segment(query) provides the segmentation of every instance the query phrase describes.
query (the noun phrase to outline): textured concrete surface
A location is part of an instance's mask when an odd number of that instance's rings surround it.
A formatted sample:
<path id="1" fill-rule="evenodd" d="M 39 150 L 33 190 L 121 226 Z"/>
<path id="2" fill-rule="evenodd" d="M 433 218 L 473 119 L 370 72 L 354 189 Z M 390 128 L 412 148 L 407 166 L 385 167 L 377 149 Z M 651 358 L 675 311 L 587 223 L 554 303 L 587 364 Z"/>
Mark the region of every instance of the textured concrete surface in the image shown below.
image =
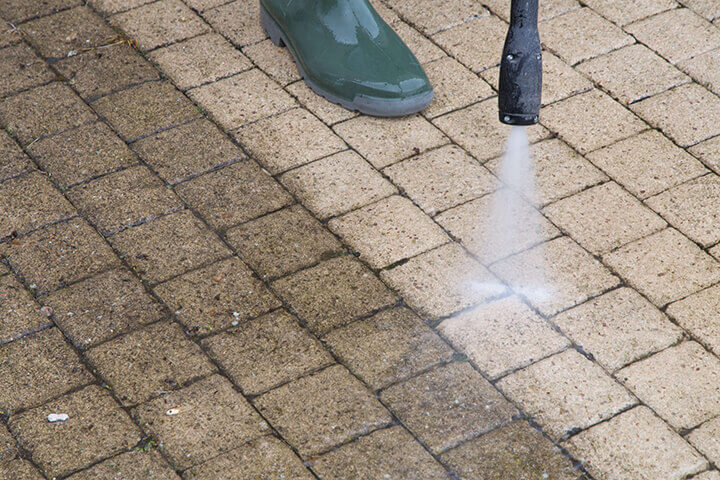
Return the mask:
<path id="1" fill-rule="evenodd" d="M 502 169 L 501 155 L 510 129 L 496 122 L 498 64 L 509 13 L 509 0 L 372 0 L 373 5 L 415 52 L 436 88 L 436 99 L 425 112 L 402 119 L 376 119 L 349 112 L 314 95 L 301 79 L 287 50 L 274 47 L 260 27 L 257 0 L 0 0 L 0 478 L 15 480 L 185 479 L 410 480 L 718 480 L 720 474 L 720 152 L 720 4 L 713 0 L 540 0 L 540 27 L 544 48 L 543 106 L 539 125 L 528 129 L 537 185 L 534 197 Z M 492 206 L 511 198 L 523 237 L 493 244 Z M 532 291 L 540 274 L 552 284 L 551 297 Z M 65 422 L 49 422 L 49 414 L 68 414 Z"/>

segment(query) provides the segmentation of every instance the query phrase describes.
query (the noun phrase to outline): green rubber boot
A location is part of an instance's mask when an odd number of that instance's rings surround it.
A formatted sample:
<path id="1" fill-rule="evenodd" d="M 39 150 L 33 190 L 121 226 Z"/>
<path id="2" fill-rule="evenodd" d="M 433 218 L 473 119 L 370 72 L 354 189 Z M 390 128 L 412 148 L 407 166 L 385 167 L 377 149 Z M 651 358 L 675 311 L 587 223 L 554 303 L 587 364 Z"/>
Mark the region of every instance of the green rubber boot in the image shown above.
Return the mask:
<path id="1" fill-rule="evenodd" d="M 366 0 L 260 0 L 262 26 L 277 46 L 287 46 L 294 57 L 300 73 L 310 88 L 323 97 L 348 109 L 371 115 L 387 117 L 408 115 L 423 110 L 433 99 L 433 90 L 424 71 L 413 54 Z"/>

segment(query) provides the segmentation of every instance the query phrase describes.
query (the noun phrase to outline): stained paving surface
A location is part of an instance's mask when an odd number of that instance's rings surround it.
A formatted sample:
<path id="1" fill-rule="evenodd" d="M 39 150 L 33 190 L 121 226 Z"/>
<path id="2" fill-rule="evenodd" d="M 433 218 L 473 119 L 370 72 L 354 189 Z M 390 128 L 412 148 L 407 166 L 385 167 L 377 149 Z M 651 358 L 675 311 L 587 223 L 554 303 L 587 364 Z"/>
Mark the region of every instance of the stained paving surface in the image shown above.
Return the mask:
<path id="1" fill-rule="evenodd" d="M 719 480 L 720 451 L 720 4 L 714 0 L 541 0 L 541 32 L 545 48 L 544 106 L 540 125 L 529 129 L 538 183 L 537 197 L 523 199 L 514 215 L 543 227 L 514 242 L 487 247 L 490 211 L 501 190 L 523 196 L 501 172 L 499 158 L 509 130 L 496 121 L 497 67 L 509 10 L 508 0 L 376 0 L 376 8 L 415 51 L 436 87 L 436 100 L 423 114 L 393 121 L 359 116 L 317 98 L 302 83 L 287 51 L 272 46 L 259 25 L 257 0 L 45 0 L 0 0 L 0 479 L 189 479 L 500 480 Z M 557 293 L 547 299 L 523 295 L 533 271 L 544 268 Z M 507 286 L 499 297 L 468 287 L 468 280 Z M 67 422 L 49 423 L 51 414 L 68 414 Z"/>

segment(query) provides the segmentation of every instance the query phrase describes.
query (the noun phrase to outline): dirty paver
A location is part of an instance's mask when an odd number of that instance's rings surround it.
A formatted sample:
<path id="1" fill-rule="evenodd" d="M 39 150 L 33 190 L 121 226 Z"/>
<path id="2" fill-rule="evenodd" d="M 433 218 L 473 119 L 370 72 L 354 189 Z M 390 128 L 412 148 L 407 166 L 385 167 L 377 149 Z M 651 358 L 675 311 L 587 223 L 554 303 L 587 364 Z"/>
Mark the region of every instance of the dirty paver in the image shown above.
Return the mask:
<path id="1" fill-rule="evenodd" d="M 537 182 L 534 194 L 503 168 L 502 155 L 510 128 L 497 122 L 498 66 L 509 14 L 508 0 L 374 0 L 370 2 L 415 52 L 436 87 L 436 99 L 426 111 L 400 120 L 375 118 L 352 113 L 313 94 L 301 79 L 287 50 L 275 48 L 260 26 L 258 0 L 0 0 L 0 478 L 79 480 L 142 478 L 204 480 L 231 478 L 474 480 L 718 480 L 720 395 L 720 126 L 720 7 L 711 0 L 539 1 L 545 77 L 540 124 L 527 129 Z M 498 242 L 493 210 L 511 200 L 519 237 Z M 49 414 L 67 414 L 66 421 L 49 422 Z M 535 288 L 542 277 L 550 288 Z"/>

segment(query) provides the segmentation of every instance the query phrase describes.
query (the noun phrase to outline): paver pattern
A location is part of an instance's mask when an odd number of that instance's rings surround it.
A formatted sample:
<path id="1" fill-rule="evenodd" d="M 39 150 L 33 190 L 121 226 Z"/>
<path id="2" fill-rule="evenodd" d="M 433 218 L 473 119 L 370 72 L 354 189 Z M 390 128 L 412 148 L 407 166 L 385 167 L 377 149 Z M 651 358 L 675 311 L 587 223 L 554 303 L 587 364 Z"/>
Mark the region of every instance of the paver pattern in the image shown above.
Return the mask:
<path id="1" fill-rule="evenodd" d="M 546 58 L 541 125 L 527 129 L 536 166 L 537 194 L 533 199 L 501 172 L 500 156 L 509 130 L 495 119 L 498 67 L 510 0 L 373 0 L 373 4 L 416 53 L 436 87 L 436 100 L 425 112 L 401 120 L 361 117 L 313 95 L 300 78 L 287 51 L 273 46 L 259 25 L 257 0 L 0 0 L 0 478 L 9 480 L 226 479 L 709 480 L 720 479 L 720 27 L 720 2 L 709 0 L 541 0 L 540 27 Z M 508 244 L 487 246 L 492 205 L 506 195 L 520 197 L 515 215 L 542 228 Z M 554 296 L 539 298 L 525 293 L 539 270 L 554 284 Z M 499 286 L 492 294 L 467 287 L 470 280 Z M 48 414 L 68 414 L 67 422 L 50 423 Z"/>

